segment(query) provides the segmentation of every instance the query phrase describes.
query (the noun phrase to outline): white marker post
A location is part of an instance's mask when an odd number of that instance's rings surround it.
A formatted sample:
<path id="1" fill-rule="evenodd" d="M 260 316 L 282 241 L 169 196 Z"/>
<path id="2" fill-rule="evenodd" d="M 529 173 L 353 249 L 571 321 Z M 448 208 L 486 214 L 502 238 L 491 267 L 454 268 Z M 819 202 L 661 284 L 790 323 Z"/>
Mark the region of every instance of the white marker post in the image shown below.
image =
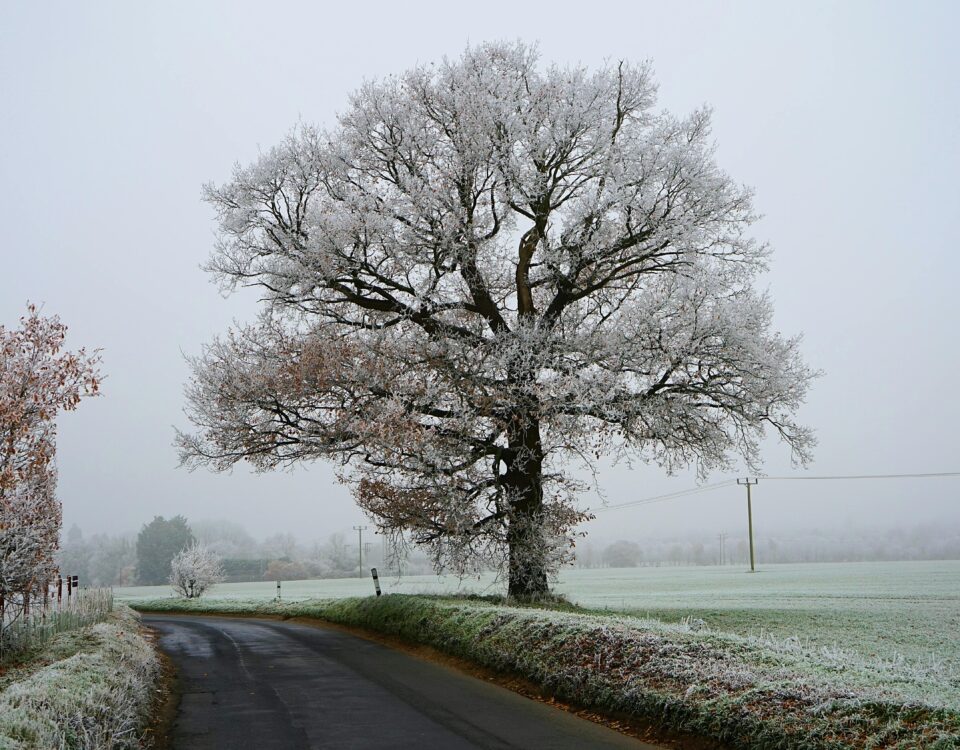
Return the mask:
<path id="1" fill-rule="evenodd" d="M 278 579 L 276 588 L 277 590 L 276 596 L 276 600 L 279 601 L 281 600 L 281 581 L 279 580 Z"/>
<path id="2" fill-rule="evenodd" d="M 377 597 L 381 596 L 381 590 L 378 577 L 377 568 L 371 568 L 371 572 L 374 584 Z"/>

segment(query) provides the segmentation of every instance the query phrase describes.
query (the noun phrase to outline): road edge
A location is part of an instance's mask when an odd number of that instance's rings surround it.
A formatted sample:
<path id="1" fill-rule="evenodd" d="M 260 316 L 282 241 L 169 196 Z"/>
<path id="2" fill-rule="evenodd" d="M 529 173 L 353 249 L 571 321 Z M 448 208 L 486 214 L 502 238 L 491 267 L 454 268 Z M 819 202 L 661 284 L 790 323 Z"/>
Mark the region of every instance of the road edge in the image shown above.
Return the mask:
<path id="1" fill-rule="evenodd" d="M 549 705 L 648 744 L 658 746 L 664 750 L 732 750 L 731 746 L 723 744 L 713 739 L 690 733 L 666 731 L 652 723 L 626 714 L 614 712 L 600 712 L 595 709 L 562 699 L 546 688 L 520 675 L 492 669 L 465 658 L 447 653 L 432 646 L 359 626 L 347 625 L 318 617 L 261 613 L 250 615 L 231 613 L 136 609 L 143 616 L 170 617 L 199 617 L 290 622 L 347 633 L 499 686 L 530 699 Z M 170 750 L 161 745 L 150 750 Z"/>

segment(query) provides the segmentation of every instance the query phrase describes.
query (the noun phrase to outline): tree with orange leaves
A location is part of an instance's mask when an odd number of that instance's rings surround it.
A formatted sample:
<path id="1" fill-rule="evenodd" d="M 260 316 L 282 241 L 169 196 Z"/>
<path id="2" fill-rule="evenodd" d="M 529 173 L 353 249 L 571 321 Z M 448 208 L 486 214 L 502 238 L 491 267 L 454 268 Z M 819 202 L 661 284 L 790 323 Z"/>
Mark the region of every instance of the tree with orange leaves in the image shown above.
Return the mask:
<path id="1" fill-rule="evenodd" d="M 17 330 L 0 327 L 0 628 L 17 618 L 32 594 L 42 591 L 56 573 L 54 560 L 61 522 L 61 507 L 55 493 L 56 416 L 60 411 L 74 410 L 83 397 L 96 395 L 99 390 L 99 353 L 87 354 L 83 349 L 73 352 L 63 350 L 67 327 L 55 316 L 43 317 L 34 305 L 30 305 Z"/>

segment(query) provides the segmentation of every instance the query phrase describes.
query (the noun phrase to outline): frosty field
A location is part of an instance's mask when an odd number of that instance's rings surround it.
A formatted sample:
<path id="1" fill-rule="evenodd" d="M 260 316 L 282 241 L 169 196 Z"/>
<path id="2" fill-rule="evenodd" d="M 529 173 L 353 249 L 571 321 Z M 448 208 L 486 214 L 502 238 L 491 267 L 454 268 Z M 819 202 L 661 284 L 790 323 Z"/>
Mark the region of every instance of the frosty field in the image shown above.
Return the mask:
<path id="1" fill-rule="evenodd" d="M 566 570 L 555 588 L 581 607 L 650 616 L 672 623 L 688 617 L 704 620 L 709 629 L 782 640 L 797 639 L 802 646 L 850 651 L 865 659 L 900 660 L 955 676 L 960 674 L 960 561 L 921 561 L 915 562 L 767 565 L 751 575 L 741 567 L 659 567 L 620 569 Z M 386 593 L 502 593 L 503 587 L 490 577 L 460 580 L 449 576 L 381 577 L 381 586 Z M 282 582 L 283 600 L 364 596 L 374 593 L 370 578 Z M 276 582 L 220 584 L 210 598 L 231 599 L 272 599 L 276 592 Z M 119 588 L 114 592 L 121 599 L 172 597 L 169 586 Z"/>
<path id="2" fill-rule="evenodd" d="M 633 570 L 583 571 L 608 574 L 594 578 L 572 575 L 561 589 L 583 606 L 630 611 L 671 622 L 688 616 L 703 619 L 711 629 L 747 635 L 768 634 L 778 639 L 797 638 L 805 646 L 851 650 L 866 658 L 901 659 L 920 664 L 938 664 L 960 675 L 960 561 L 919 561 L 911 562 L 777 565 L 765 566 L 752 575 L 733 568 L 652 568 Z"/>

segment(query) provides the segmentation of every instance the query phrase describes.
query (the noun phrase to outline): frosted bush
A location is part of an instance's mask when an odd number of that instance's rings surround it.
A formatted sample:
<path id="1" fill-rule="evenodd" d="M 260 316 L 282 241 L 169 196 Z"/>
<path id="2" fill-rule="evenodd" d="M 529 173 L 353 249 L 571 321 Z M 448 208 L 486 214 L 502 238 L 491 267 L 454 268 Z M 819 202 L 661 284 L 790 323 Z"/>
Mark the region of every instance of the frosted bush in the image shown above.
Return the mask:
<path id="1" fill-rule="evenodd" d="M 197 598 L 201 596 L 213 586 L 225 579 L 219 557 L 205 546 L 196 543 L 176 554 L 172 561 L 171 566 L 170 582 L 176 594 L 184 598 Z"/>

